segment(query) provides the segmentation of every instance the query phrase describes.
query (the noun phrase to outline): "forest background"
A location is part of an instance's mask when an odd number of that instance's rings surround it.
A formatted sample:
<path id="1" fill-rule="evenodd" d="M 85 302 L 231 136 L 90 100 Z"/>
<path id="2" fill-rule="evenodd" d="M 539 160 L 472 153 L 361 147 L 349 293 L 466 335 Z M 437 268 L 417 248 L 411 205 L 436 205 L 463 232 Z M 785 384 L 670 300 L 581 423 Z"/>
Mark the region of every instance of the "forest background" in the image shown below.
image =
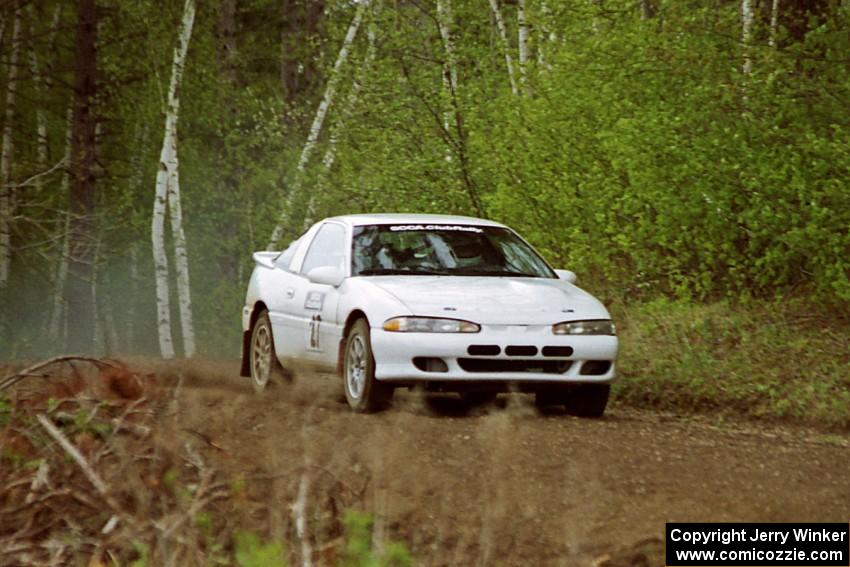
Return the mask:
<path id="1" fill-rule="evenodd" d="M 254 250 L 283 247 L 311 222 L 333 214 L 388 211 L 469 214 L 503 221 L 523 234 L 556 266 L 578 272 L 580 284 L 605 300 L 620 325 L 623 345 L 618 399 L 643 406 L 738 408 L 748 413 L 850 424 L 850 321 L 850 5 L 839 0 L 361 0 L 77 0 L 4 0 L 0 6 L 0 106 L 2 113 L 0 168 L 0 359 L 17 360 L 61 352 L 157 356 L 239 356 L 240 311 Z"/>

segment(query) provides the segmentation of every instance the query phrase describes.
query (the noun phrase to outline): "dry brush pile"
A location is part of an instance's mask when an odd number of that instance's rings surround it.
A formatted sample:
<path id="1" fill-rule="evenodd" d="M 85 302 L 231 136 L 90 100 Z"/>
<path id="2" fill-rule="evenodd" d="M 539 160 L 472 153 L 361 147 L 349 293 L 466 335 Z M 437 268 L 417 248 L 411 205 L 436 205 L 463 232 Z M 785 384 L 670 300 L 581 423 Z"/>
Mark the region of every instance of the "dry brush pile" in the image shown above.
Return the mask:
<path id="1" fill-rule="evenodd" d="M 182 426 L 180 401 L 184 383 L 184 372 L 138 373 L 119 361 L 62 355 L 22 369 L 0 368 L 0 429 L 0 562 L 4 565 L 193 565 L 240 565 L 244 567 L 275 567 L 289 564 L 350 565 L 408 565 L 410 560 L 403 546 L 387 548 L 382 556 L 372 552 L 371 518 L 352 509 L 362 507 L 367 483 L 356 490 L 316 465 L 307 465 L 256 478 L 243 474 L 254 465 L 241 462 L 240 473 L 233 475 L 232 454 L 208 434 Z M 280 484 L 288 508 L 279 511 L 269 500 L 268 481 Z M 193 376 L 190 370 L 185 381 L 188 388 Z"/>

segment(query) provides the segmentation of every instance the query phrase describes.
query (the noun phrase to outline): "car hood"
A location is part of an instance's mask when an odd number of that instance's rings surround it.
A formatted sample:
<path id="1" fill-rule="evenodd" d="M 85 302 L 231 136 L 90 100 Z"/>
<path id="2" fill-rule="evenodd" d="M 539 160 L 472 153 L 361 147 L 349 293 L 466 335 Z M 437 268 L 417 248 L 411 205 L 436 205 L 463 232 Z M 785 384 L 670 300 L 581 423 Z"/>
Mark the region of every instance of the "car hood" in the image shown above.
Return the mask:
<path id="1" fill-rule="evenodd" d="M 415 315 L 447 317 L 470 320 L 482 324 L 551 324 L 562 321 L 589 319 L 606 319 L 611 318 L 604 306 L 585 291 L 563 280 L 536 278 L 485 277 L 468 276 L 377 276 L 368 278 L 372 284 L 397 298 Z"/>

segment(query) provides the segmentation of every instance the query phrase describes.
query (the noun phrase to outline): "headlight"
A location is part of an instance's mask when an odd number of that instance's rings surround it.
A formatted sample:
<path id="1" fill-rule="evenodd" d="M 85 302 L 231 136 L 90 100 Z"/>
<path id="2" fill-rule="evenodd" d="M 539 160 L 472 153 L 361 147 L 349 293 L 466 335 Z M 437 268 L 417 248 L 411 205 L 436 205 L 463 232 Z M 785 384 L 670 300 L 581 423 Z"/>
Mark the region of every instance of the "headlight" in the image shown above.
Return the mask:
<path id="1" fill-rule="evenodd" d="M 395 317 L 384 322 L 383 327 L 384 331 L 403 332 L 422 332 L 445 333 L 476 333 L 480 331 L 480 325 L 467 321 L 452 319 L 421 317 Z"/>
<path id="2" fill-rule="evenodd" d="M 557 335 L 616 335 L 616 328 L 614 324 L 611 320 L 591 320 L 585 321 L 564 322 L 553 325 L 553 333 Z"/>

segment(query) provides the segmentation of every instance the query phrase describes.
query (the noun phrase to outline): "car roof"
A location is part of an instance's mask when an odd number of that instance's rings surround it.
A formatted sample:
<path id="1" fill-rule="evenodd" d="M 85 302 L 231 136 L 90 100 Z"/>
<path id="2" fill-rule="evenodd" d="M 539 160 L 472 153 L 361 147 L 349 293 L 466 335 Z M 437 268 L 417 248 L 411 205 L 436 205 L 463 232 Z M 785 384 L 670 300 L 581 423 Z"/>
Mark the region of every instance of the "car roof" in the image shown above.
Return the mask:
<path id="1" fill-rule="evenodd" d="M 324 220 L 337 220 L 354 226 L 386 224 L 407 224 L 411 223 L 422 224 L 457 224 L 481 226 L 490 226 L 503 227 L 502 223 L 474 217 L 453 215 L 421 214 L 391 213 L 377 213 L 375 214 L 356 214 L 331 217 Z"/>

